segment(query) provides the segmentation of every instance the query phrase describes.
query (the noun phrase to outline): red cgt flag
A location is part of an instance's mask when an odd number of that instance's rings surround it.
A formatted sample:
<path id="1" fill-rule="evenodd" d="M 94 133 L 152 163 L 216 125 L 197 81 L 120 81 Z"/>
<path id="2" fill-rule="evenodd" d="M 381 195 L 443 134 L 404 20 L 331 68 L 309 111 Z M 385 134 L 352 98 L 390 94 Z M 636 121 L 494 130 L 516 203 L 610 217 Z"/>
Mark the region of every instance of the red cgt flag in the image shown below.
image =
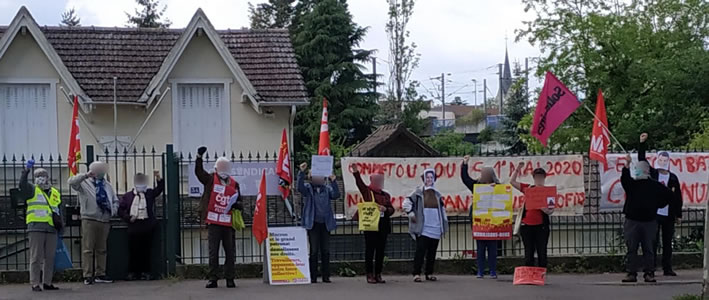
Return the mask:
<path id="1" fill-rule="evenodd" d="M 548 139 L 551 135 L 581 104 L 573 93 L 558 79 L 554 76 L 551 72 L 547 71 L 543 88 L 535 110 L 533 122 L 531 130 L 531 135 L 535 137 L 546 147 Z"/>
<path id="2" fill-rule="evenodd" d="M 276 168 L 276 175 L 279 176 L 279 189 L 283 195 L 283 199 L 287 199 L 290 193 L 290 186 L 292 182 L 292 179 L 290 167 L 290 162 L 288 142 L 287 136 L 286 129 L 283 129 L 282 136 L 282 140 L 280 146 Z"/>
<path id="3" fill-rule="evenodd" d="M 323 97 L 323 108 L 321 120 L 321 126 L 320 131 L 319 142 L 318 155 L 331 155 L 330 144 L 330 140 L 328 122 L 327 99 Z"/>
<path id="4" fill-rule="evenodd" d="M 253 235 L 257 240 L 260 245 L 266 239 L 268 235 L 267 214 L 267 202 L 265 169 L 262 173 L 258 196 L 257 195 L 256 204 L 254 209 L 252 229 Z"/>
<path id="5" fill-rule="evenodd" d="M 74 96 L 73 112 L 72 117 L 70 133 L 69 147 L 67 160 L 69 169 L 70 176 L 75 176 L 78 172 L 78 164 L 81 159 L 81 149 L 80 136 L 78 114 L 79 103 L 78 102 L 78 96 Z"/>
<path id="6" fill-rule="evenodd" d="M 597 99 L 596 108 L 592 131 L 589 157 L 591 160 L 595 160 L 603 164 L 604 168 L 604 171 L 608 169 L 607 161 L 606 157 L 610 143 L 610 134 L 608 130 L 608 125 L 604 99 L 602 92 L 599 88 Z"/>

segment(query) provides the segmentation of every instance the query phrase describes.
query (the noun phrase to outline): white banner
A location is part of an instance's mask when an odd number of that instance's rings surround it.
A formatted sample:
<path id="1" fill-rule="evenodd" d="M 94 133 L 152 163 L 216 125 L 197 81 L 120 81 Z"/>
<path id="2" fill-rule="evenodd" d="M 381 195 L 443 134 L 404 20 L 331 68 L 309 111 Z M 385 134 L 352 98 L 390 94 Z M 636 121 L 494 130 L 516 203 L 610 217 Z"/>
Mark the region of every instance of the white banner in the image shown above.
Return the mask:
<path id="1" fill-rule="evenodd" d="M 310 276 L 308 254 L 308 242 L 306 230 L 302 227 L 269 227 L 267 251 L 269 280 L 271 285 L 308 284 L 311 282 Z"/>
<path id="2" fill-rule="evenodd" d="M 670 153 L 671 161 L 670 171 L 678 176 L 681 185 L 681 189 L 684 203 L 683 208 L 704 208 L 708 195 L 709 170 L 707 168 L 709 161 L 709 153 Z M 620 183 L 621 170 L 625 162 L 625 154 L 608 154 L 607 157 L 609 169 L 604 172 L 602 164 L 598 166 L 601 173 L 601 184 L 602 194 L 599 204 L 599 208 L 603 211 L 621 210 L 625 200 L 625 192 Z M 656 153 L 647 153 L 648 162 L 653 165 L 656 158 Z M 633 160 L 637 162 L 637 154 L 632 155 Z"/>
<path id="3" fill-rule="evenodd" d="M 357 188 L 350 167 L 353 163 L 358 165 L 365 183 L 370 184 L 369 176 L 380 171 L 385 174 L 384 190 L 391 194 L 397 217 L 401 214 L 403 201 L 418 186 L 422 185 L 421 176 L 424 169 L 433 168 L 437 176 L 436 188 L 442 193 L 449 216 L 462 215 L 467 216 L 472 202 L 472 194 L 462 182 L 460 175 L 462 158 L 371 158 L 347 157 L 342 159 L 346 214 L 348 219 L 353 216 L 362 197 Z M 515 172 L 519 162 L 525 162 L 522 175 L 517 181 L 533 184 L 531 173 L 534 169 L 540 167 L 545 169 L 548 174 L 546 185 L 556 185 L 558 191 L 556 215 L 582 215 L 585 198 L 583 172 L 583 157 L 579 155 L 558 155 L 560 156 L 472 157 L 469 163 L 469 174 L 474 179 L 479 178 L 481 169 L 488 166 L 494 169 L 501 183 L 509 183 L 509 178 Z M 518 209 L 524 201 L 522 193 L 514 190 L 514 208 Z"/>
<path id="4" fill-rule="evenodd" d="M 243 196 L 254 196 L 258 195 L 258 190 L 263 170 L 266 170 L 267 191 L 267 195 L 282 195 L 278 189 L 279 183 L 279 178 L 275 171 L 275 162 L 233 162 L 232 169 L 230 174 L 234 180 L 238 181 L 240 188 L 240 194 Z M 191 197 L 200 197 L 203 192 L 203 186 L 196 177 L 194 170 L 196 162 L 192 161 L 188 167 L 188 195 Z M 204 170 L 211 173 L 214 169 L 214 162 L 203 162 Z"/>

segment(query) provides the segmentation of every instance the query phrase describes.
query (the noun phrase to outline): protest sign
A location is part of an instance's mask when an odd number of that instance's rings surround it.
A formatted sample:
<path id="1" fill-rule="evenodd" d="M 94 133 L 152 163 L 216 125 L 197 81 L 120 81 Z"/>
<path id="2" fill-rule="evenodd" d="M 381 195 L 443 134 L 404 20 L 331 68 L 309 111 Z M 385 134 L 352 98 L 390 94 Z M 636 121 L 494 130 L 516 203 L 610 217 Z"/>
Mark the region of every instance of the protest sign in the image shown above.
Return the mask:
<path id="1" fill-rule="evenodd" d="M 391 201 L 395 209 L 394 217 L 402 215 L 402 203 L 415 189 L 423 184 L 421 177 L 423 170 L 430 168 L 436 171 L 436 188 L 441 193 L 449 216 L 468 216 L 472 200 L 472 194 L 460 179 L 462 157 L 432 158 L 379 158 L 347 157 L 342 159 L 346 215 L 350 219 L 357 210 L 357 203 L 362 202 L 362 196 L 356 186 L 351 167 L 352 164 L 357 164 L 365 182 L 369 184 L 369 175 L 382 172 L 385 178 L 384 190 L 392 195 Z M 519 162 L 524 162 L 520 182 L 532 183 L 532 171 L 536 168 L 544 168 L 548 175 L 545 184 L 558 187 L 555 206 L 555 215 L 565 216 L 582 215 L 585 199 L 583 173 L 583 157 L 579 155 L 559 155 L 555 156 L 476 157 L 469 158 L 468 172 L 472 178 L 479 178 L 482 167 L 493 167 L 501 183 L 509 182 L 510 176 L 517 171 Z M 521 192 L 513 190 L 513 207 L 518 210 L 524 202 L 524 197 Z"/>
<path id="2" fill-rule="evenodd" d="M 271 285 L 310 284 L 310 276 L 308 258 L 308 246 L 306 230 L 302 227 L 268 227 L 268 243 L 267 252 L 269 281 Z"/>
<path id="3" fill-rule="evenodd" d="M 472 212 L 473 222 L 472 226 L 473 238 L 479 240 L 502 240 L 511 239 L 513 227 L 512 220 L 512 186 L 508 184 L 486 185 L 488 184 L 476 184 L 474 188 L 473 208 Z"/>
<path id="4" fill-rule="evenodd" d="M 321 155 L 313 155 L 311 158 L 311 176 L 328 177 L 333 174 L 333 166 L 334 160 L 333 156 Z"/>
<path id="5" fill-rule="evenodd" d="M 525 193 L 526 205 L 526 209 L 538 209 L 550 207 L 553 207 L 555 203 L 555 199 L 557 194 L 556 187 L 552 186 L 541 186 L 537 187 L 531 187 L 527 189 Z"/>
<path id="6" fill-rule="evenodd" d="M 678 176 L 680 182 L 684 208 L 705 208 L 706 203 L 709 192 L 709 170 L 707 166 L 709 163 L 709 153 L 670 153 L 670 171 Z M 601 188 L 602 192 L 598 207 L 602 211 L 622 210 L 625 200 L 625 192 L 622 187 L 620 181 L 621 173 L 622 169 L 625 164 L 625 154 L 608 154 L 607 157 L 609 168 L 604 171 L 602 166 L 598 166 L 601 173 Z M 657 157 L 656 153 L 647 153 L 647 161 L 653 166 Z M 633 161 L 637 162 L 637 154 L 632 154 Z"/>
<path id="7" fill-rule="evenodd" d="M 537 285 L 541 286 L 545 285 L 546 268 L 536 267 L 515 267 L 514 274 L 513 285 Z"/>
<path id="8" fill-rule="evenodd" d="M 379 220 L 381 215 L 379 208 L 376 202 L 361 202 L 356 206 L 358 207 L 359 223 L 359 231 L 378 231 L 379 224 Z"/>
<path id="9" fill-rule="evenodd" d="M 258 189 L 261 179 L 262 171 L 266 169 L 267 195 L 281 195 L 278 189 L 279 183 L 279 178 L 275 171 L 275 162 L 236 162 L 232 164 L 232 169 L 230 174 L 234 180 L 238 182 L 240 186 L 240 194 L 243 196 L 254 196 L 258 195 Z M 198 197 L 202 195 L 203 191 L 203 186 L 196 177 L 194 170 L 195 166 L 194 160 L 188 166 L 188 195 L 191 197 Z M 202 165 L 207 172 L 214 170 L 214 162 L 206 162 Z"/>

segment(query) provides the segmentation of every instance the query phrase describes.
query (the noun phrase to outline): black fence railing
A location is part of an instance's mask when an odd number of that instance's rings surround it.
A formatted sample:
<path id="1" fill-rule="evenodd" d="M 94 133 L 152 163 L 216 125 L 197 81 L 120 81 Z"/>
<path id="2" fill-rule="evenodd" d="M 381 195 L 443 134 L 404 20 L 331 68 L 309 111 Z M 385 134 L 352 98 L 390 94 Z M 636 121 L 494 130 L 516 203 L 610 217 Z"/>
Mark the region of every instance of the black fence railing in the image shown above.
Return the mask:
<path id="1" fill-rule="evenodd" d="M 174 243 L 177 264 L 206 264 L 208 259 L 207 232 L 199 212 L 199 197 L 195 196 L 190 178 L 195 159 L 192 153 L 177 153 L 173 160 L 161 149 L 147 148 L 116 151 L 106 150 L 93 154 L 93 147 L 88 146 L 81 171 L 85 171 L 88 163 L 95 160 L 106 161 L 110 166 L 109 178 L 121 195 L 132 188 L 133 176 L 138 172 L 150 175 L 156 169 L 166 178 L 176 178 L 175 195 L 163 196 L 156 204 L 156 214 L 160 220 L 167 220 L 170 215 L 167 203 L 177 203 L 175 215 L 178 219 L 174 228 L 164 226 L 165 243 Z M 622 231 L 623 215 L 617 211 L 607 212 L 599 210 L 600 190 L 600 177 L 596 163 L 591 163 L 584 154 L 584 178 L 586 193 L 583 216 L 551 216 L 550 256 L 601 254 L 621 254 L 624 250 Z M 10 196 L 11 190 L 17 187 L 21 172 L 28 157 L 3 157 L 0 163 L 0 270 L 22 270 L 27 268 L 29 255 L 23 206 Z M 80 232 L 78 218 L 78 202 L 74 193 L 67 184 L 68 172 L 66 161 L 59 157 L 41 157 L 35 157 L 36 166 L 49 170 L 52 182 L 62 193 L 62 210 L 68 220 L 64 238 L 76 268 L 80 266 Z M 345 203 L 343 199 L 333 201 L 338 227 L 331 237 L 331 255 L 333 261 L 363 260 L 364 256 L 364 240 L 356 222 L 345 218 Z M 474 257 L 475 243 L 472 237 L 470 220 L 466 217 L 450 217 L 450 231 L 441 241 L 438 255 L 443 259 Z M 261 262 L 263 258 L 263 246 L 258 244 L 251 234 L 252 213 L 256 196 L 244 196 L 242 200 L 246 229 L 236 233 L 237 263 Z M 701 209 L 689 209 L 684 211 L 683 223 L 677 227 L 674 248 L 678 251 L 698 251 L 701 244 L 705 211 Z M 268 196 L 268 226 L 287 226 L 298 225 L 302 207 L 300 196 L 295 192 L 288 200 L 294 213 L 290 214 L 285 201 L 279 196 Z M 413 259 L 414 243 L 408 234 L 408 220 L 400 217 L 393 220 L 386 256 L 390 259 Z M 262 153 L 210 153 L 205 156 L 205 163 L 211 164 L 220 156 L 226 157 L 237 166 L 249 163 L 262 163 L 275 164 L 277 157 L 275 152 Z M 504 256 L 523 256 L 523 245 L 517 236 L 511 240 L 499 242 L 499 255 Z M 509 156 L 510 154 L 497 152 L 476 152 L 473 156 Z M 511 154 L 518 156 L 574 154 L 572 153 L 534 153 Z M 445 153 L 446 156 L 461 156 L 467 153 Z M 116 218 L 113 226 L 122 226 L 122 222 Z M 297 170 L 296 162 L 291 162 L 292 170 Z M 342 179 L 337 179 L 343 194 Z M 177 168 L 167 167 L 173 162 Z M 174 169 L 176 174 L 167 174 Z M 336 169 L 340 165 L 336 159 Z"/>

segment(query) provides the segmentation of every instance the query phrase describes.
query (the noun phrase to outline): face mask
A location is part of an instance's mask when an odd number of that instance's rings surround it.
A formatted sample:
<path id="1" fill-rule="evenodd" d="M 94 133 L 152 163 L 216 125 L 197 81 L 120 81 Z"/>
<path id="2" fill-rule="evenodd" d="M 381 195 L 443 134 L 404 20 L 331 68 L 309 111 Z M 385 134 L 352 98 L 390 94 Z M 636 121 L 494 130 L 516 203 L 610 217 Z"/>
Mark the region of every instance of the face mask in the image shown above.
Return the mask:
<path id="1" fill-rule="evenodd" d="M 144 193 L 147 189 L 147 185 L 143 184 L 136 184 L 135 187 L 136 191 L 142 193 Z"/>
<path id="2" fill-rule="evenodd" d="M 639 169 L 636 168 L 634 171 L 635 177 L 637 178 L 642 176 L 643 174 L 643 172 Z"/>
<path id="3" fill-rule="evenodd" d="M 41 189 L 45 189 L 49 188 L 49 182 L 48 177 L 40 176 L 41 177 L 36 177 L 34 180 L 35 184 L 39 186 Z"/>
<path id="4" fill-rule="evenodd" d="M 105 175 L 104 173 L 97 173 L 96 176 L 96 178 L 100 180 L 104 179 Z"/>
<path id="5" fill-rule="evenodd" d="M 229 174 L 228 172 L 218 171 L 218 175 L 221 179 L 225 180 L 229 178 Z"/>

